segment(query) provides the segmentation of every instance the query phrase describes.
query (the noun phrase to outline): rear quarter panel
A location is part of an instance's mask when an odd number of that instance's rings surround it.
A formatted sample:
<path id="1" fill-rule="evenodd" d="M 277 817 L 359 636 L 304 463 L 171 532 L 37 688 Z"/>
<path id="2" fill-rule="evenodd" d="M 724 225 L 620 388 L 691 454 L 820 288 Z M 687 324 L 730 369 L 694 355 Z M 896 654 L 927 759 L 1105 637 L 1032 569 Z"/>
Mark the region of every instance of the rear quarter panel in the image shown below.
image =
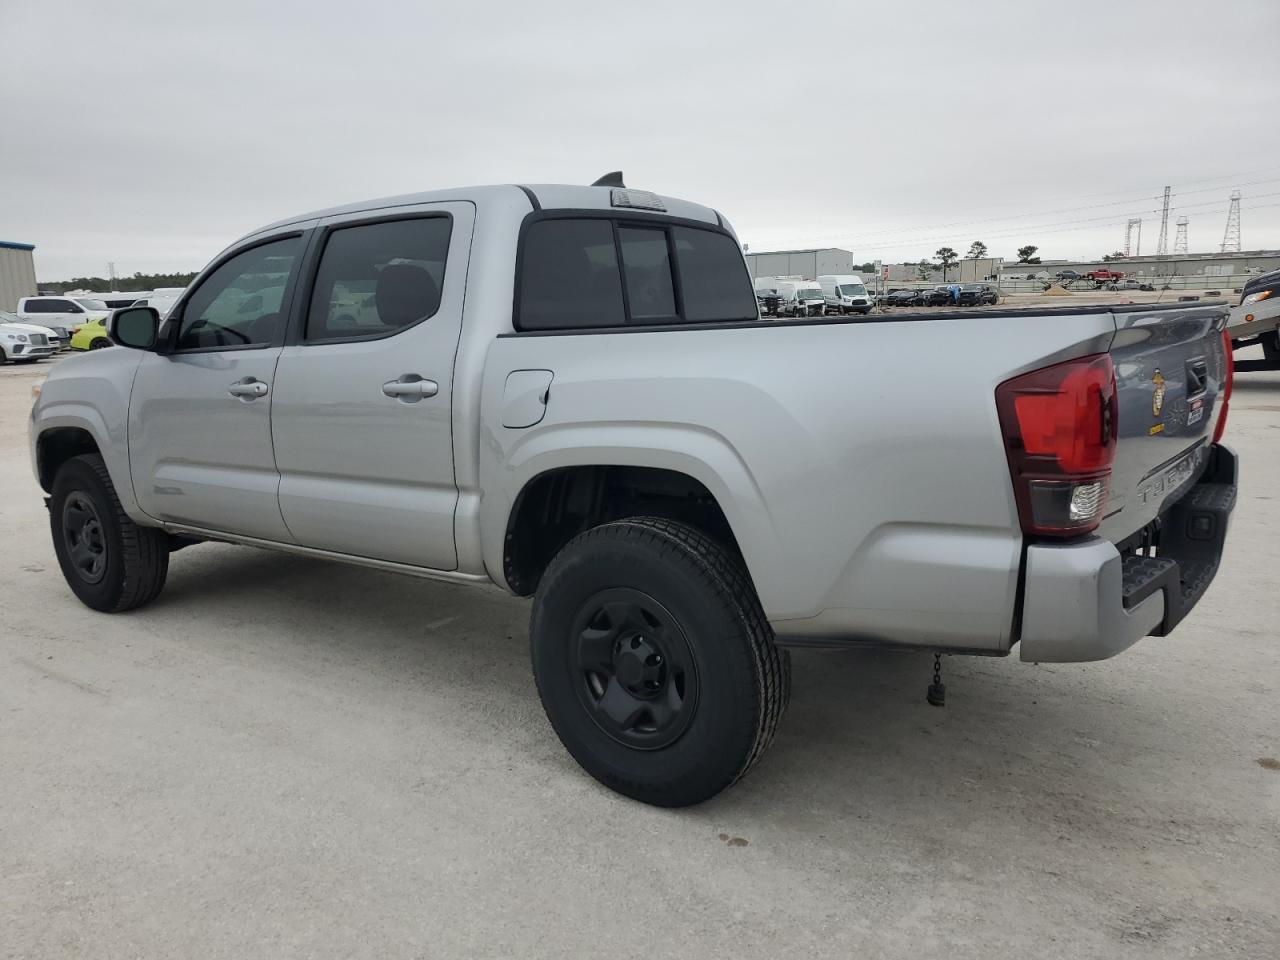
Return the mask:
<path id="1" fill-rule="evenodd" d="M 680 470 L 700 480 L 716 496 L 732 527 L 767 615 L 780 632 L 804 632 L 804 620 L 835 610 L 866 639 L 900 643 L 977 637 L 995 650 L 1009 645 L 1021 542 L 1007 464 L 993 401 L 995 386 L 1006 378 L 1051 362 L 1106 349 L 1115 329 L 1109 312 L 1048 317 L 988 315 L 865 322 L 769 323 L 733 328 L 503 336 L 489 350 L 483 381 L 480 474 L 486 502 L 480 532 L 487 569 L 502 571 L 503 538 L 511 505 L 524 485 L 543 471 L 574 464 L 635 464 Z M 514 369 L 553 370 L 545 419 L 530 429 L 504 429 L 499 414 L 505 380 Z"/>

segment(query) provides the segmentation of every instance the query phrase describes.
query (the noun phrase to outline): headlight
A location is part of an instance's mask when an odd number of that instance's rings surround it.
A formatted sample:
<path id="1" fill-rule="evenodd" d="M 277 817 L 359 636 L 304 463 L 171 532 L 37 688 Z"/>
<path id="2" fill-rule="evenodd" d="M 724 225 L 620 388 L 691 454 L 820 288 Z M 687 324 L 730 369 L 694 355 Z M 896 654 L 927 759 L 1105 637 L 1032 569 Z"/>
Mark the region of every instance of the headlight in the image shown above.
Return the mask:
<path id="1" fill-rule="evenodd" d="M 1270 298 L 1274 292 L 1273 290 L 1265 290 L 1250 295 L 1245 298 L 1243 302 L 1245 304 L 1253 304 Z"/>
<path id="2" fill-rule="evenodd" d="M 24 343 L 28 341 L 28 336 L 24 334 L 17 334 L 16 337 L 17 341 Z"/>

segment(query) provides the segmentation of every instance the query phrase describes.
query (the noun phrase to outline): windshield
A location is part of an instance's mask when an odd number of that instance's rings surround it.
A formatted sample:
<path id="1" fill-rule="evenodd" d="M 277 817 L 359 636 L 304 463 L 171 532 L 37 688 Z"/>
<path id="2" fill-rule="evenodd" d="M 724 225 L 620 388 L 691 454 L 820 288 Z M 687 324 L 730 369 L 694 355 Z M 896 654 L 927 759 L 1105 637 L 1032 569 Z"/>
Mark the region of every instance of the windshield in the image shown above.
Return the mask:
<path id="1" fill-rule="evenodd" d="M 101 311 L 105 311 L 109 309 L 103 301 L 90 298 L 78 298 L 73 298 L 76 303 L 88 310 Z"/>
<path id="2" fill-rule="evenodd" d="M 797 291 L 797 298 L 808 300 L 817 299 L 822 299 L 823 295 L 820 288 L 814 287 L 810 288 L 803 288 Z"/>
<path id="3" fill-rule="evenodd" d="M 860 284 L 846 284 L 839 287 L 840 296 L 853 297 L 866 297 L 866 287 Z"/>
<path id="4" fill-rule="evenodd" d="M 962 290 L 970 292 L 978 292 L 984 289 L 982 285 L 978 284 L 970 284 L 963 287 L 962 286 Z"/>

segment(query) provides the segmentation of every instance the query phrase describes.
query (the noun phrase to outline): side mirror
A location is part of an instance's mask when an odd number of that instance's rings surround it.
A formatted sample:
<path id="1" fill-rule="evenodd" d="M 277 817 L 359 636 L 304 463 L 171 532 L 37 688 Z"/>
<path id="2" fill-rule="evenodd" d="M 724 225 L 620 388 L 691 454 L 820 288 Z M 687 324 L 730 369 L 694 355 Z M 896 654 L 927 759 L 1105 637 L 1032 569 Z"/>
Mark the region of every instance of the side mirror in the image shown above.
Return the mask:
<path id="1" fill-rule="evenodd" d="M 113 310 L 108 322 L 108 332 L 112 340 L 122 346 L 143 350 L 153 350 L 156 344 L 160 320 L 157 310 L 150 307 L 128 307 Z"/>

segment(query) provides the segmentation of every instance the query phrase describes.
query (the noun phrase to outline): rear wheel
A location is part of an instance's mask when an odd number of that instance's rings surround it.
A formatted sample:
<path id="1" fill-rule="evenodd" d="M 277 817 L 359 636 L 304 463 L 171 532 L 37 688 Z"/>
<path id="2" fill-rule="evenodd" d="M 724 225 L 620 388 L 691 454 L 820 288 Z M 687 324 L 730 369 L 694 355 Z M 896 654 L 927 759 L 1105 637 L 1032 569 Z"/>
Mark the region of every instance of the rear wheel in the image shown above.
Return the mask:
<path id="1" fill-rule="evenodd" d="M 88 350 L 95 350 L 110 347 L 112 343 L 111 339 L 100 338 L 91 342 Z"/>
<path id="2" fill-rule="evenodd" d="M 124 513 L 102 458 L 94 453 L 70 458 L 56 473 L 49 505 L 51 533 L 57 558 L 67 583 L 79 599 L 89 607 L 104 612 L 119 612 L 139 607 L 153 600 L 165 583 L 168 564 L 168 541 L 163 531 L 138 526 Z"/>
<path id="3" fill-rule="evenodd" d="M 772 739 L 789 697 L 789 660 L 773 643 L 772 633 L 739 560 L 694 527 L 662 519 L 636 518 L 598 526 L 571 541 L 553 560 L 537 590 L 531 622 L 532 659 L 536 683 L 547 716 L 563 744 L 588 773 L 615 791 L 647 803 L 675 807 L 703 802 L 738 780 L 756 761 Z"/>

